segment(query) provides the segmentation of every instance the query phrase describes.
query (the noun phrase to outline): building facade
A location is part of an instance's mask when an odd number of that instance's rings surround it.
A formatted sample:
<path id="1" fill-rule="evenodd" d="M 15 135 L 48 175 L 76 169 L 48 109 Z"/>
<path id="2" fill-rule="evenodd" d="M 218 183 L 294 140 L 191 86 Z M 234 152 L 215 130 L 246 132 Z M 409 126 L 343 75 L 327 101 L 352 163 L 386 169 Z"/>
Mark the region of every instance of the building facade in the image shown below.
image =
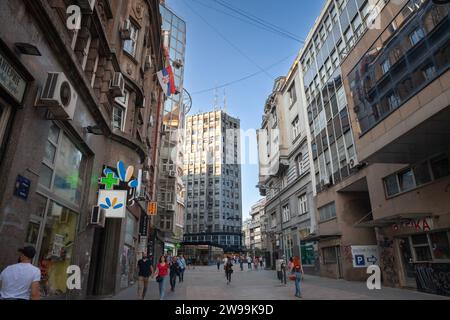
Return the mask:
<path id="1" fill-rule="evenodd" d="M 163 119 L 163 129 L 161 141 L 159 170 L 158 213 L 155 223 L 160 233 L 159 237 L 164 244 L 164 253 L 170 255 L 177 254 L 177 249 L 182 241 L 184 229 L 185 203 L 185 188 L 182 181 L 184 156 L 183 152 L 185 123 L 185 106 L 183 102 L 183 87 L 186 40 L 186 23 L 162 2 L 160 8 L 163 22 L 162 26 L 164 46 L 167 50 L 170 62 L 173 67 L 175 85 L 177 93 L 170 96 L 164 104 Z"/>
<path id="2" fill-rule="evenodd" d="M 232 117 L 221 110 L 217 110 L 187 117 L 187 125 L 185 149 L 185 161 L 184 166 L 186 191 L 187 195 L 186 224 L 184 239 L 184 244 L 207 244 L 222 248 L 229 251 L 239 251 L 242 244 L 242 212 L 240 146 L 240 120 Z"/>
<path id="3" fill-rule="evenodd" d="M 0 44 L 2 72 L 0 89 L 1 121 L 1 156 L 0 171 L 4 179 L 0 192 L 0 269 L 17 261 L 17 249 L 26 245 L 36 246 L 37 254 L 33 263 L 41 269 L 41 295 L 46 298 L 82 298 L 87 296 L 113 294 L 133 283 L 135 279 L 135 268 L 142 244 L 140 235 L 146 238 L 149 226 L 144 222 L 146 214 L 146 203 L 155 187 L 149 176 L 156 159 L 150 151 L 158 133 L 158 115 L 163 97 L 160 88 L 153 75 L 163 64 L 163 57 L 159 50 L 161 41 L 161 22 L 158 1 L 76 1 L 81 8 L 80 24 L 71 26 L 72 16 L 68 12 L 68 1 L 1 1 L 0 6 Z M 93 220 L 92 209 L 99 204 L 99 192 L 105 189 L 124 194 L 124 215 L 120 218 L 107 218 L 103 227 Z M 68 265 L 80 266 L 82 282 L 81 290 L 73 290 L 69 293 L 66 287 Z M 135 168 L 118 183 L 121 170 L 117 166 L 118 161 Z M 138 189 L 126 183 L 138 178 L 140 169 L 144 174 Z M 104 178 L 108 171 L 112 180 L 99 184 L 99 179 Z"/>
<path id="4" fill-rule="evenodd" d="M 287 76 L 278 78 L 275 82 L 273 91 L 266 102 L 261 128 L 258 132 L 259 176 L 259 187 L 262 195 L 266 196 L 265 208 L 264 235 L 267 244 L 266 263 L 274 269 L 276 260 L 283 257 L 287 259 L 293 256 L 301 257 L 306 273 L 318 273 L 317 252 L 317 243 L 305 241 L 306 238 L 316 230 L 316 226 L 313 202 L 313 186 L 311 182 L 311 160 L 308 143 L 308 126 L 301 89 L 300 73 L 297 60 L 291 68 Z"/>
<path id="5" fill-rule="evenodd" d="M 269 106 L 280 105 L 283 90 L 296 67 L 299 90 L 288 95 L 292 101 L 298 97 L 305 116 L 305 126 L 311 172 L 310 177 L 314 198 L 311 206 L 317 220 L 317 226 L 303 240 L 316 242 L 321 276 L 363 281 L 367 280 L 366 267 L 374 263 L 380 266 L 384 285 L 416 288 L 426 292 L 449 295 L 444 279 L 438 277 L 450 268 L 449 207 L 448 189 L 450 172 L 449 157 L 449 50 L 449 5 L 425 0 L 398 1 L 330 0 L 325 4 L 288 76 L 277 79 Z M 282 188 L 270 185 L 289 165 L 286 156 L 289 145 L 283 127 L 272 136 L 269 131 L 293 119 L 289 111 L 281 112 L 266 106 L 261 131 L 258 136 L 261 190 L 267 192 L 266 216 L 275 233 L 275 249 L 282 239 L 289 244 L 289 239 L 277 237 L 276 226 L 285 221 L 289 212 L 279 200 L 281 217 L 270 216 L 271 196 Z"/>
<path id="6" fill-rule="evenodd" d="M 376 237 L 384 285 L 415 288 L 419 290 L 436 294 L 450 295 L 445 279 L 440 276 L 450 270 L 450 199 L 449 195 L 450 175 L 450 70 L 449 4 L 436 4 L 432 1 L 421 0 L 389 1 L 381 10 L 377 28 L 365 30 L 343 60 L 341 67 L 348 99 L 349 110 L 358 161 L 370 163 L 367 171 L 360 174 L 360 178 L 367 187 L 370 197 L 369 213 L 354 226 L 371 231 Z"/>
<path id="7" fill-rule="evenodd" d="M 258 254 L 258 256 L 262 255 L 263 250 L 262 233 L 262 229 L 261 225 L 263 221 L 265 213 L 264 209 L 265 205 L 265 198 L 261 199 L 251 207 L 250 215 L 251 219 L 249 227 L 250 243 L 249 249 L 254 255 Z"/>

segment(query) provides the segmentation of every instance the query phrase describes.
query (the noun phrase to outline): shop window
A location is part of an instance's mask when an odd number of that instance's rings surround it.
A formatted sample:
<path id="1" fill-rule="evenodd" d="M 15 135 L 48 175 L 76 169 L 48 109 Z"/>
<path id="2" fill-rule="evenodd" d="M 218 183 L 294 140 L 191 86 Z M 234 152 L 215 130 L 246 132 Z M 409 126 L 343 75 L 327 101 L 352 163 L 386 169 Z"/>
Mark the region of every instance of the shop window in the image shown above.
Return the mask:
<path id="1" fill-rule="evenodd" d="M 78 221 L 78 214 L 50 200 L 46 213 L 45 224 L 40 232 L 42 233 L 42 238 L 37 256 L 38 261 L 38 265 L 41 270 L 41 296 L 45 297 L 65 294 L 67 290 L 66 281 L 66 271 L 71 262 L 72 255 Z M 29 229 L 30 233 L 27 241 L 31 241 L 39 239 L 33 239 L 36 235 L 36 229 L 32 230 Z M 31 224 L 37 227 L 33 222 Z"/>
<path id="2" fill-rule="evenodd" d="M 449 232 L 439 232 L 437 233 L 432 233 L 428 236 L 430 236 L 431 246 L 433 254 L 434 259 L 450 259 L 450 243 Z"/>
<path id="3" fill-rule="evenodd" d="M 417 235 L 411 236 L 413 249 L 415 253 L 415 260 L 418 262 L 431 261 L 432 259 L 430 247 L 428 241 L 428 239 L 427 234 L 421 234 Z"/>

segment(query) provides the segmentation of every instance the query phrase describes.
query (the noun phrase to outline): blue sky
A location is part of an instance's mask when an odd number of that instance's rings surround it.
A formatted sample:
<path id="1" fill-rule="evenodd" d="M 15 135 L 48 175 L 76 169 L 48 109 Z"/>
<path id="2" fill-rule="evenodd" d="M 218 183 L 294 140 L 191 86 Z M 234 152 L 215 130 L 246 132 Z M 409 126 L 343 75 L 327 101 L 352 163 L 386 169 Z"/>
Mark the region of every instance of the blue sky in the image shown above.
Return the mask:
<path id="1" fill-rule="evenodd" d="M 167 5 L 187 23 L 187 34 L 185 76 L 184 86 L 192 94 L 193 106 L 190 115 L 200 111 L 206 112 L 213 108 L 215 92 L 194 93 L 237 80 L 260 71 L 258 75 L 226 87 L 227 103 L 227 111 L 230 115 L 240 118 L 242 130 L 256 129 L 260 127 L 264 104 L 271 91 L 275 78 L 286 74 L 303 44 L 293 40 L 261 29 L 224 14 L 211 8 L 232 13 L 212 0 L 166 0 Z M 222 0 L 234 6 L 293 33 L 300 39 L 305 39 L 324 3 L 324 0 Z M 258 165 L 245 163 L 242 167 L 243 218 L 248 218 L 250 207 L 261 197 L 255 186 L 258 182 Z M 223 89 L 218 89 L 219 105 L 223 105 Z M 256 140 L 249 143 L 251 150 L 245 151 L 256 153 Z M 267 66 L 273 66 L 266 70 Z"/>

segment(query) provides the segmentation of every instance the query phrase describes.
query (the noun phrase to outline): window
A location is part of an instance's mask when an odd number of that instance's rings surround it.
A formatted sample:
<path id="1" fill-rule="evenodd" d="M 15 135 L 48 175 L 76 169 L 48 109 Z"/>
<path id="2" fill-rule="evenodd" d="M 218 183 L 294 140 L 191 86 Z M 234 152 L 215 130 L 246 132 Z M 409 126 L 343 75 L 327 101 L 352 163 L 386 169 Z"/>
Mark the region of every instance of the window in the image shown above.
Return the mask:
<path id="1" fill-rule="evenodd" d="M 304 172 L 303 155 L 304 154 L 300 154 L 295 158 L 295 162 L 296 164 L 298 177 L 300 177 Z"/>
<path id="2" fill-rule="evenodd" d="M 323 256 L 323 260 L 324 264 L 333 264 L 337 263 L 337 259 L 336 250 L 339 248 L 335 247 L 326 247 L 322 249 Z"/>
<path id="3" fill-rule="evenodd" d="M 433 174 L 434 179 L 439 179 L 450 175 L 450 165 L 448 156 L 444 155 L 431 159 L 430 163 Z"/>
<path id="4" fill-rule="evenodd" d="M 383 74 L 385 74 L 389 71 L 390 67 L 390 63 L 389 59 L 387 59 L 383 61 L 381 65 L 382 70 Z"/>
<path id="5" fill-rule="evenodd" d="M 401 192 L 405 192 L 437 179 L 450 175 L 450 166 L 447 155 L 441 155 L 428 161 L 424 161 L 409 168 L 384 178 L 384 183 L 386 191 L 386 195 L 389 197 Z"/>
<path id="6" fill-rule="evenodd" d="M 115 99 L 115 103 L 113 107 L 113 111 L 112 124 L 113 128 L 118 130 L 125 131 L 126 112 L 128 104 L 129 96 L 129 92 L 125 89 L 123 97 L 119 97 Z"/>
<path id="7" fill-rule="evenodd" d="M 137 26 L 133 23 L 130 23 L 131 33 L 130 39 L 129 40 L 125 40 L 124 45 L 124 51 L 125 51 L 134 57 L 136 56 L 137 41 L 138 41 L 139 30 Z"/>
<path id="8" fill-rule="evenodd" d="M 391 110 L 393 110 L 397 108 L 400 104 L 400 99 L 396 93 L 394 92 L 390 94 L 389 94 L 387 98 L 388 104 Z"/>
<path id="9" fill-rule="evenodd" d="M 450 247 L 449 238 L 450 240 L 449 232 L 438 232 L 436 233 L 432 233 L 429 235 L 430 239 L 433 256 L 436 259 L 450 259 Z"/>
<path id="10" fill-rule="evenodd" d="M 409 37 L 410 41 L 413 46 L 417 44 L 421 39 L 425 37 L 425 36 L 424 32 L 422 28 L 417 28 L 411 33 Z"/>
<path id="11" fill-rule="evenodd" d="M 336 213 L 335 202 L 333 202 L 320 208 L 319 209 L 319 217 L 320 221 L 324 221 L 332 219 L 336 217 Z"/>
<path id="12" fill-rule="evenodd" d="M 300 131 L 299 124 L 300 126 L 299 119 L 298 115 L 292 123 L 292 129 L 293 135 L 293 139 L 296 139 L 298 135 L 299 137 Z"/>
<path id="13" fill-rule="evenodd" d="M 432 260 L 431 251 L 429 246 L 427 234 L 421 234 L 417 235 L 411 236 L 412 242 L 412 246 L 415 253 L 415 260 L 419 262 L 422 261 L 428 261 Z"/>
<path id="14" fill-rule="evenodd" d="M 271 226 L 272 228 L 276 227 L 276 215 L 277 214 L 273 213 L 271 215 Z"/>
<path id="15" fill-rule="evenodd" d="M 289 91 L 289 101 L 291 107 L 296 101 L 297 100 L 295 86 L 295 82 L 293 82 L 291 86 L 288 91 Z"/>
<path id="16" fill-rule="evenodd" d="M 94 64 L 93 70 L 92 72 L 91 83 L 91 87 L 93 88 L 95 84 L 96 76 L 98 68 L 98 67 L 100 56 L 97 54 Z"/>
<path id="17" fill-rule="evenodd" d="M 307 197 L 305 193 L 298 198 L 299 208 L 299 214 L 302 215 L 307 213 L 308 212 L 308 208 Z"/>
<path id="18" fill-rule="evenodd" d="M 51 191 L 56 195 L 65 200 L 76 205 L 79 205 L 81 198 L 83 181 L 82 178 L 84 174 L 84 167 L 83 154 L 69 139 L 67 135 L 63 133 L 59 127 L 52 122 L 46 146 L 44 157 L 41 166 L 39 181 L 40 185 Z"/>
<path id="19" fill-rule="evenodd" d="M 434 65 L 432 64 L 430 64 L 426 66 L 422 69 L 423 76 L 429 81 L 435 78 L 436 73 L 436 69 Z"/>
<path id="20" fill-rule="evenodd" d="M 282 216 L 283 222 L 288 222 L 290 219 L 290 212 L 289 205 L 286 205 L 282 207 Z"/>

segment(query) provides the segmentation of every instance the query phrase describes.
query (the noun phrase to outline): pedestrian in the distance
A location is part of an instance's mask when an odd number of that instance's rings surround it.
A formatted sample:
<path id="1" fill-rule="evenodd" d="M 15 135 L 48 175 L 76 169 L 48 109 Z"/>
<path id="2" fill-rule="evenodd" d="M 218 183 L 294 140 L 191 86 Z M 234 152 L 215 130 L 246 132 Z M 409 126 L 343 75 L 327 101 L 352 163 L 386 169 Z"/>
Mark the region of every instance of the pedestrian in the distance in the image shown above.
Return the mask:
<path id="1" fill-rule="evenodd" d="M 293 258 L 291 273 L 295 275 L 295 296 L 299 298 L 302 298 L 301 291 L 301 282 L 303 273 L 304 273 L 302 265 L 299 258 L 297 256 Z"/>
<path id="2" fill-rule="evenodd" d="M 180 268 L 179 282 L 184 282 L 184 274 L 186 267 L 186 261 L 183 255 L 181 255 L 178 260 L 178 261 Z"/>
<path id="3" fill-rule="evenodd" d="M 242 256 L 239 257 L 240 270 L 243 271 L 244 269 L 244 257 Z"/>
<path id="4" fill-rule="evenodd" d="M 141 299 L 145 299 L 146 291 L 147 293 L 148 283 L 149 277 L 153 274 L 153 270 L 152 261 L 147 256 L 147 252 L 143 252 L 142 257 L 138 262 L 138 298 Z"/>
<path id="5" fill-rule="evenodd" d="M 169 270 L 169 265 L 166 260 L 166 256 L 162 255 L 159 260 L 159 262 L 156 267 L 156 270 L 154 274 L 154 278 L 156 275 L 156 279 L 159 285 L 159 288 L 160 300 L 164 300 L 166 287 L 167 285 Z"/>
<path id="6" fill-rule="evenodd" d="M 171 290 L 173 292 L 175 289 L 176 284 L 176 280 L 180 273 L 180 267 L 177 260 L 178 260 L 177 257 L 174 256 L 170 264 L 170 275 L 169 273 Z"/>
<path id="7" fill-rule="evenodd" d="M 263 268 L 263 257 L 260 257 L 259 260 L 261 271 Z"/>
<path id="8" fill-rule="evenodd" d="M 40 300 L 40 287 L 41 273 L 40 269 L 32 265 L 32 261 L 36 253 L 35 249 L 31 245 L 18 250 L 21 254 L 18 260 L 18 263 L 7 267 L 0 273 L 0 281 L 1 285 L 0 296 L 0 300 Z"/>
<path id="9" fill-rule="evenodd" d="M 230 284 L 231 280 L 231 275 L 233 272 L 233 268 L 232 270 L 233 264 L 231 258 L 228 258 L 227 261 L 224 266 L 225 274 L 227 281 L 227 285 Z"/>
<path id="10" fill-rule="evenodd" d="M 221 260 L 219 256 L 218 256 L 216 261 L 217 265 L 217 270 L 220 271 Z"/>
<path id="11" fill-rule="evenodd" d="M 252 260 L 250 256 L 247 257 L 248 269 L 251 270 L 252 268 Z"/>

